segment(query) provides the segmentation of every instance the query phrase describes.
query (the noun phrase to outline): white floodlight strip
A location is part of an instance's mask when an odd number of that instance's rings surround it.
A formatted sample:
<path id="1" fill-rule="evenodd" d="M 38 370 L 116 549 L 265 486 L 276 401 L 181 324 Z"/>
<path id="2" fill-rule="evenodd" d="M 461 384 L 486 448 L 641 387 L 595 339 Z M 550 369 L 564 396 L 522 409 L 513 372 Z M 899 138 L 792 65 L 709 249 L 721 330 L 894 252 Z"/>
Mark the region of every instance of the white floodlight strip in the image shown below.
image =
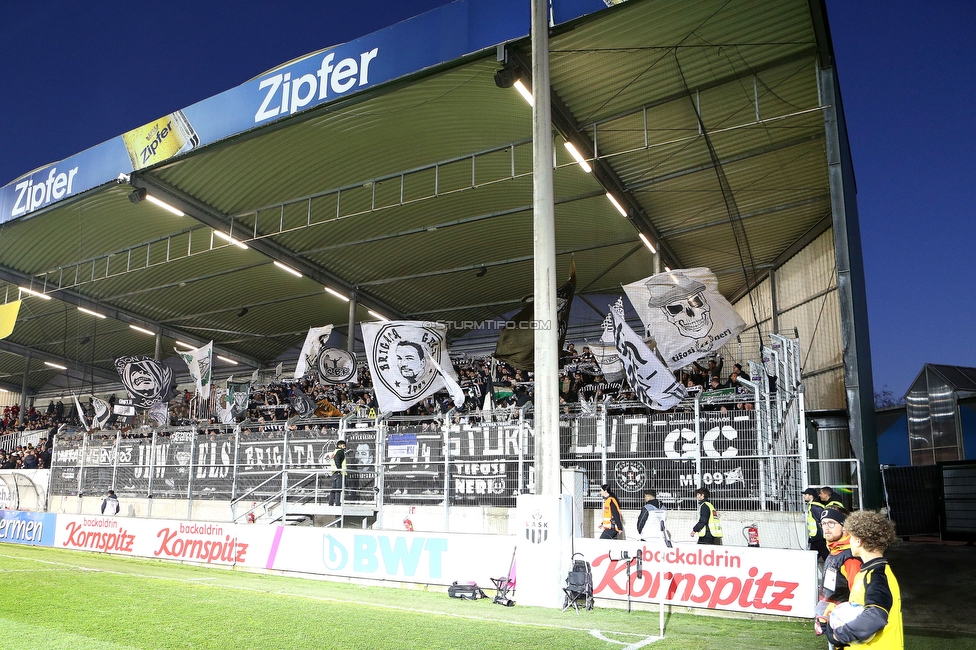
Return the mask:
<path id="1" fill-rule="evenodd" d="M 177 216 L 185 216 L 185 213 L 177 208 L 157 198 L 152 195 L 147 193 L 145 198 L 152 203 L 172 213 Z"/>
<path id="2" fill-rule="evenodd" d="M 301 273 L 298 271 L 276 260 L 273 260 L 274 265 L 281 269 L 286 271 L 299 278 L 303 277 Z"/>
<path id="3" fill-rule="evenodd" d="M 129 327 L 135 331 L 146 334 L 147 335 L 154 336 L 157 334 L 150 330 L 137 326 L 133 324 L 129 324 Z"/>
<path id="4" fill-rule="evenodd" d="M 368 309 L 368 313 L 374 317 L 382 321 L 388 321 L 389 319 L 378 313 L 372 310 Z"/>
<path id="5" fill-rule="evenodd" d="M 338 298 L 346 302 L 350 302 L 350 298 L 335 290 L 329 287 L 324 287 L 325 291 Z"/>
<path id="6" fill-rule="evenodd" d="M 513 85 L 513 86 L 520 94 L 530 106 L 534 106 L 534 102 L 532 92 L 523 84 L 521 80 L 516 80 Z"/>
<path id="7" fill-rule="evenodd" d="M 52 300 L 51 296 L 41 292 L 39 292 L 29 288 L 20 286 L 19 290 L 25 293 L 47 300 Z"/>
<path id="8" fill-rule="evenodd" d="M 226 357 L 220 355 L 216 355 L 217 359 L 233 365 L 239 365 L 238 362 Z"/>
<path id="9" fill-rule="evenodd" d="M 82 312 L 98 318 L 105 319 L 107 318 L 107 316 L 92 310 L 80 306 L 76 308 Z"/>
<path id="10" fill-rule="evenodd" d="M 178 340 L 177 341 L 176 339 L 175 344 L 179 346 L 184 347 L 189 350 L 190 349 L 196 349 L 197 346 L 192 345 Z"/>
<path id="11" fill-rule="evenodd" d="M 50 367 L 61 370 L 67 370 L 67 367 L 52 362 L 46 361 L 44 361 L 44 364 Z"/>
<path id="12" fill-rule="evenodd" d="M 644 233 L 638 233 L 641 240 L 650 251 L 652 254 L 656 254 L 657 250 L 650 240 L 646 237 Z"/>
<path id="13" fill-rule="evenodd" d="M 593 169 L 571 142 L 567 141 L 563 143 L 565 147 L 571 155 L 586 173 L 591 173 Z"/>
<path id="14" fill-rule="evenodd" d="M 248 250 L 248 246 L 242 242 L 218 230 L 213 230 L 214 235 L 244 250 Z"/>
<path id="15" fill-rule="evenodd" d="M 627 211 L 625 210 L 613 195 L 607 191 L 606 196 L 622 216 L 627 217 L 628 215 Z"/>
<path id="16" fill-rule="evenodd" d="M 664 266 L 665 272 L 671 272 L 672 269 L 668 266 Z"/>

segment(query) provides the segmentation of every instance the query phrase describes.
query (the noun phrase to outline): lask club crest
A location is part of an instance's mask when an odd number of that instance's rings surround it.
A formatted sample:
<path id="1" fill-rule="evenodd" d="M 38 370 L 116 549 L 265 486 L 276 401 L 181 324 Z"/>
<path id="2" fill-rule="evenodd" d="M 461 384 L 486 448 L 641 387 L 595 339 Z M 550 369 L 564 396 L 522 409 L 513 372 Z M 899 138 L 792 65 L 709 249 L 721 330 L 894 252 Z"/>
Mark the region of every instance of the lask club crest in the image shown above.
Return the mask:
<path id="1" fill-rule="evenodd" d="M 535 544 L 541 544 L 548 539 L 548 522 L 544 520 L 542 512 L 537 510 L 532 515 L 530 520 L 526 522 L 525 535 L 528 541 Z"/>

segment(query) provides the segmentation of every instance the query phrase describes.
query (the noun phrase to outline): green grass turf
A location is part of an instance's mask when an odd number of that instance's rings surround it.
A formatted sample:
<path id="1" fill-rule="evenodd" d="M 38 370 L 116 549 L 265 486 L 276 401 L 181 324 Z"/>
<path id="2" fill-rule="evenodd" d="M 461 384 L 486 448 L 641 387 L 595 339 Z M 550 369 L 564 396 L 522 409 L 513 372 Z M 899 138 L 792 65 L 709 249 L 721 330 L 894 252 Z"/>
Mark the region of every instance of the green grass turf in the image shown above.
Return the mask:
<path id="1" fill-rule="evenodd" d="M 55 549 L 4 544 L 0 546 L 0 646 L 7 648 L 105 648 L 413 648 L 620 648 L 640 645 L 658 633 L 658 612 L 599 608 L 581 613 L 526 607 L 507 608 L 493 605 L 490 600 L 462 601 L 448 598 L 444 592 L 388 588 L 204 567 Z M 813 635 L 810 623 L 782 620 L 761 621 L 672 613 L 667 616 L 665 639 L 650 644 L 655 648 L 724 649 L 786 648 L 823 650 L 827 644 Z M 953 648 L 951 640 L 910 636 L 907 648 Z"/>

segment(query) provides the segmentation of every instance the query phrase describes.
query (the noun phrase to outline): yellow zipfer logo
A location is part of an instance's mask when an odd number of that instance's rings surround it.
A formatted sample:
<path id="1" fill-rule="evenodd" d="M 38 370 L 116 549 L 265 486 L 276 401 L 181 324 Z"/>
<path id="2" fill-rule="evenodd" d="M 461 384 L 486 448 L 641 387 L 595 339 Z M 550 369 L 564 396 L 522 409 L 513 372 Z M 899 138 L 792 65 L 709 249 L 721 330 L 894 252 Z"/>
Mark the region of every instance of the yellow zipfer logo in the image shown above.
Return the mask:
<path id="1" fill-rule="evenodd" d="M 199 144 L 199 138 L 182 111 L 178 111 L 123 134 L 123 139 L 134 170 L 138 170 L 157 163 L 195 147 Z"/>

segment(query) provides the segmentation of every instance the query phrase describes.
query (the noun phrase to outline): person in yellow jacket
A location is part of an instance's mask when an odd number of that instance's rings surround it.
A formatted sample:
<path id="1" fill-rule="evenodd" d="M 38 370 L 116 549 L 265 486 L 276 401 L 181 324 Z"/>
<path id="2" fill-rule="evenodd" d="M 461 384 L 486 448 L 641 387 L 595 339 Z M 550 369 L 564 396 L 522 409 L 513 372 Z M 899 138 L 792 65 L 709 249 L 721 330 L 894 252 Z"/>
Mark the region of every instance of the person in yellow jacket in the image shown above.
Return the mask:
<path id="1" fill-rule="evenodd" d="M 844 530 L 850 535 L 850 548 L 853 555 L 862 561 L 861 569 L 857 574 L 850 592 L 849 601 L 863 607 L 859 614 L 847 623 L 834 628 L 829 625 L 829 611 L 818 619 L 830 642 L 836 646 L 846 646 L 872 648 L 883 650 L 904 650 L 904 636 L 899 585 L 883 553 L 897 539 L 894 524 L 877 511 L 857 511 L 848 516 L 844 523 Z"/>
<path id="2" fill-rule="evenodd" d="M 604 499 L 603 514 L 603 518 L 601 526 L 602 532 L 600 539 L 616 539 L 623 530 L 623 526 L 622 517 L 618 500 L 610 490 L 610 484 L 601 484 L 601 495 Z"/>
<path id="3" fill-rule="evenodd" d="M 845 508 L 838 494 L 834 491 L 832 487 L 824 486 L 819 489 L 818 496 L 823 508 Z"/>
<path id="4" fill-rule="evenodd" d="M 341 500 L 344 480 L 347 473 L 346 464 L 346 442 L 339 439 L 336 443 L 336 448 L 330 456 L 330 465 L 332 484 L 332 489 L 329 495 L 328 506 L 337 506 L 341 505 Z"/>
<path id="5" fill-rule="evenodd" d="M 698 544 L 722 545 L 723 533 L 717 511 L 714 506 L 708 501 L 710 494 L 708 488 L 702 487 L 696 490 L 696 498 L 699 504 L 699 519 L 692 530 L 691 537 L 698 536 Z"/>

